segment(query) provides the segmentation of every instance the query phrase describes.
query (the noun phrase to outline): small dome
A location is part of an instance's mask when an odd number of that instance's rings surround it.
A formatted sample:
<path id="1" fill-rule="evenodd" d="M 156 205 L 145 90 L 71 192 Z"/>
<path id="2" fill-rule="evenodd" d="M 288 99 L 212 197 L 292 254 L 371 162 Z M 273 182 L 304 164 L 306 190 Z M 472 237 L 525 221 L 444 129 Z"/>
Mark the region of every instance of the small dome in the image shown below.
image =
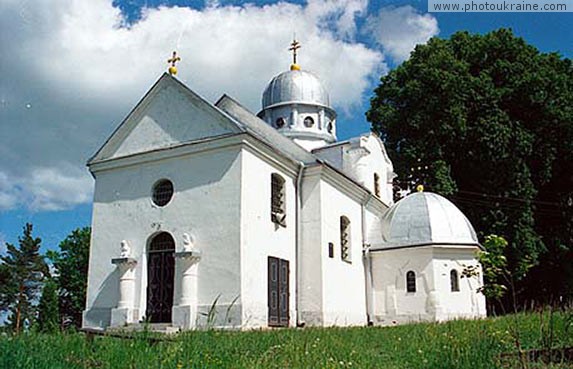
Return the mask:
<path id="1" fill-rule="evenodd" d="M 262 99 L 262 108 L 265 109 L 272 106 L 281 105 L 292 103 L 305 103 L 330 107 L 329 96 L 327 91 L 317 76 L 307 71 L 293 69 L 282 73 L 272 79 L 264 91 Z"/>
<path id="2" fill-rule="evenodd" d="M 384 241 L 384 246 L 389 247 L 429 244 L 446 244 L 479 245 L 476 234 L 470 222 L 460 210 L 451 202 L 445 198 L 434 193 L 424 192 L 418 192 L 405 197 L 389 208 L 384 217 L 382 229 Z"/>

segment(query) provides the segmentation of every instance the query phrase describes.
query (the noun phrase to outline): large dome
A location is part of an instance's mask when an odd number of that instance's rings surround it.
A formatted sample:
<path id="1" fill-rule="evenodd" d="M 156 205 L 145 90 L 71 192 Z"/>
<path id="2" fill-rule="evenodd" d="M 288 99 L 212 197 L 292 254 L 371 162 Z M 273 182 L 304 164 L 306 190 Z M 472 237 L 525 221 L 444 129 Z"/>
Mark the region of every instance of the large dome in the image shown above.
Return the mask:
<path id="1" fill-rule="evenodd" d="M 419 192 L 407 196 L 399 201 L 388 210 L 384 217 L 382 229 L 384 241 L 384 247 L 392 247 L 437 244 L 479 245 L 476 234 L 470 222 L 465 216 L 455 205 L 445 198 L 437 194 L 426 192 Z"/>
<path id="2" fill-rule="evenodd" d="M 262 99 L 262 108 L 265 109 L 269 107 L 297 103 L 304 103 L 316 105 L 321 105 L 326 107 L 330 107 L 329 96 L 327 91 L 320 81 L 317 76 L 309 72 L 301 70 L 289 70 L 278 75 L 272 79 L 264 91 Z"/>

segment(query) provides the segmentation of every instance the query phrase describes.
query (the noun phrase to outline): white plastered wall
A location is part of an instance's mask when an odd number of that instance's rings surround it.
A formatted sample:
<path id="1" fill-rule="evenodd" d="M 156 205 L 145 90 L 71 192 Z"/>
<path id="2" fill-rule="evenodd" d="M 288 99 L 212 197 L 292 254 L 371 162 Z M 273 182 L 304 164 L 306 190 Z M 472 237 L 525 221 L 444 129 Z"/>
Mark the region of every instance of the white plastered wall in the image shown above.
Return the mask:
<path id="1" fill-rule="evenodd" d="M 483 284 L 483 277 L 481 271 L 481 267 L 475 257 L 476 248 L 457 248 L 449 246 L 450 247 L 438 247 L 434 248 L 433 268 L 436 284 L 435 288 L 441 309 L 438 313 L 437 320 L 446 320 L 458 318 L 473 318 L 486 316 L 485 296 L 477 291 Z M 459 280 L 459 291 L 455 292 L 451 292 L 450 273 L 453 268 L 458 272 Z M 477 267 L 479 271 L 479 276 L 467 278 L 462 278 L 462 272 L 467 267 Z"/>
<path id="2" fill-rule="evenodd" d="M 360 203 L 346 195 L 323 179 L 320 186 L 321 196 L 322 241 L 320 248 L 322 262 L 323 326 L 341 326 L 366 325 L 366 309 L 365 290 L 364 267 L 362 257 L 362 209 Z M 341 259 L 340 216 L 346 216 L 350 221 L 350 263 Z M 328 254 L 328 242 L 334 243 L 334 257 L 330 258 Z"/>
<path id="3" fill-rule="evenodd" d="M 111 264 L 111 259 L 120 256 L 120 241 L 126 240 L 130 243 L 132 257 L 137 259 L 134 303 L 139 320 L 144 316 L 146 307 L 147 265 L 146 249 L 151 236 L 162 231 L 169 232 L 175 240 L 177 252 L 181 250 L 183 233 L 192 234 L 195 239 L 195 247 L 201 251 L 202 257 L 198 264 L 198 281 L 197 298 L 199 324 L 206 324 L 200 319 L 218 297 L 218 308 L 225 310 L 234 298 L 240 294 L 240 257 L 239 253 L 240 181 L 241 159 L 240 152 L 237 146 L 221 150 L 205 152 L 126 167 L 97 172 L 94 198 L 86 312 L 84 316 L 84 326 L 104 328 L 110 324 L 110 310 L 116 306 L 118 299 L 118 276 L 116 266 Z M 151 199 L 152 187 L 156 181 L 166 177 L 174 183 L 175 193 L 170 203 L 163 207 L 156 206 Z M 241 303 L 236 303 L 230 312 L 228 325 L 241 325 Z M 180 276 L 175 274 L 174 304 L 178 300 Z"/>
<path id="4" fill-rule="evenodd" d="M 302 183 L 301 218 L 301 242 L 299 258 L 300 275 L 298 291 L 299 295 L 299 306 L 298 306 L 301 322 L 307 325 L 314 326 L 321 326 L 323 323 L 323 313 L 322 258 L 322 246 L 324 242 L 321 230 L 322 215 L 321 198 L 321 184 L 320 175 L 316 173 L 312 175 L 305 175 Z"/>
<path id="5" fill-rule="evenodd" d="M 270 160 L 255 154 L 247 149 L 242 150 L 241 205 L 241 293 L 243 324 L 244 328 L 268 327 L 268 273 L 267 266 L 269 256 L 275 257 L 289 261 L 289 326 L 296 326 L 296 268 L 295 249 L 296 245 L 295 220 L 296 209 L 295 190 L 295 175 Z M 286 227 L 279 226 L 271 221 L 271 176 L 274 172 L 281 175 L 285 181 Z"/>
<path id="6" fill-rule="evenodd" d="M 397 324 L 414 321 L 443 321 L 458 318 L 477 318 L 486 316 L 485 297 L 476 290 L 483 284 L 481 270 L 479 277 L 461 278 L 462 272 L 466 266 L 480 266 L 475 257 L 476 247 L 470 247 L 446 245 L 429 246 L 377 251 L 371 252 L 373 274 L 374 320 L 375 324 L 388 325 Z M 416 273 L 416 292 L 406 292 L 406 273 L 411 270 Z M 456 269 L 460 278 L 459 283 L 460 291 L 451 291 L 450 274 L 451 269 Z"/>
<path id="7" fill-rule="evenodd" d="M 413 321 L 434 320 L 435 316 L 432 305 L 432 293 L 434 282 L 434 276 L 432 268 L 432 251 L 430 247 L 422 247 L 418 248 L 406 248 L 371 252 L 373 288 L 373 320 L 374 324 L 388 325 L 404 323 Z M 408 271 L 414 271 L 416 275 L 416 292 L 407 292 L 406 285 L 406 275 Z"/>

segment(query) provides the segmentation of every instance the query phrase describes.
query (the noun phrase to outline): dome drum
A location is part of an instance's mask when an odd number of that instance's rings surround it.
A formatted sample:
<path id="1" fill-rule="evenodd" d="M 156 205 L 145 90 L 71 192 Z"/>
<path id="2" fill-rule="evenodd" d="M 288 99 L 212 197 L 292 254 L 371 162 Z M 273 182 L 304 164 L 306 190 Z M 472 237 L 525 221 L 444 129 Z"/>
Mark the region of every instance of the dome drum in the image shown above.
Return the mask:
<path id="1" fill-rule="evenodd" d="M 280 74 L 272 79 L 264 91 L 262 99 L 262 109 L 258 114 L 258 116 L 283 134 L 309 150 L 332 143 L 336 141 L 336 112 L 332 109 L 327 91 L 318 78 L 310 72 L 295 69 Z"/>

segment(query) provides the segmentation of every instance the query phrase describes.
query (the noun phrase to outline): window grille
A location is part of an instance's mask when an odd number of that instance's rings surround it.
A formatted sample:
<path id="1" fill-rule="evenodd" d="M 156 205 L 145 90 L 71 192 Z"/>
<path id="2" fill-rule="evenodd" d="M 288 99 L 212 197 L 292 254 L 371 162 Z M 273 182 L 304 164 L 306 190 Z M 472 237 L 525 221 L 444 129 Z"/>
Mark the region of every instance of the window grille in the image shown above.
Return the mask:
<path id="1" fill-rule="evenodd" d="M 416 279 L 415 272 L 413 271 L 408 271 L 406 275 L 406 284 L 407 292 L 412 292 L 410 293 L 416 292 Z"/>
<path id="2" fill-rule="evenodd" d="M 166 179 L 162 179 L 155 184 L 153 188 L 152 195 L 152 199 L 154 203 L 158 206 L 164 206 L 169 203 L 174 193 L 174 189 L 173 184 L 170 180 Z"/>
<path id="3" fill-rule="evenodd" d="M 348 218 L 344 216 L 340 216 L 340 232 L 341 254 L 341 259 L 344 261 L 349 262 L 351 261 L 350 254 L 350 222 Z"/>
<path id="4" fill-rule="evenodd" d="M 376 173 L 374 173 L 374 190 L 375 196 L 380 197 L 380 178 L 378 174 Z"/>
<path id="5" fill-rule="evenodd" d="M 286 227 L 286 220 L 285 197 L 285 181 L 282 176 L 275 173 L 271 174 L 271 221 L 281 226 Z"/>

